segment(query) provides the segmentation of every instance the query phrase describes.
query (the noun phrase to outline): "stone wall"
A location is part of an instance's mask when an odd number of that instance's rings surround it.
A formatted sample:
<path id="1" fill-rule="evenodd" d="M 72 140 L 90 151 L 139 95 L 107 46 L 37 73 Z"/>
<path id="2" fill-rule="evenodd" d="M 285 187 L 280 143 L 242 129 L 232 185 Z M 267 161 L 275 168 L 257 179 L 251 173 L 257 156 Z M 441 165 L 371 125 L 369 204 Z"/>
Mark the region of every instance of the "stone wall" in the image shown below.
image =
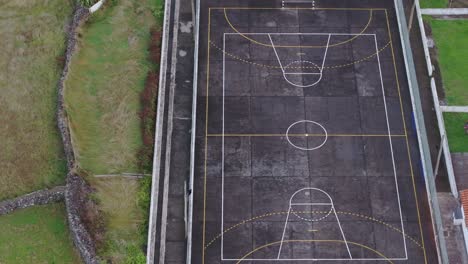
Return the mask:
<path id="1" fill-rule="evenodd" d="M 7 200 L 0 202 L 0 216 L 13 212 L 14 210 L 26 208 L 31 206 L 47 204 L 60 201 L 64 199 L 65 191 L 65 186 L 59 186 L 52 189 L 48 189 L 36 191 L 32 193 L 21 196 L 13 199 Z"/>
<path id="2" fill-rule="evenodd" d="M 67 163 L 68 170 L 66 184 L 65 201 L 70 232 L 74 243 L 80 254 L 84 262 L 88 264 L 99 263 L 96 253 L 95 245 L 80 216 L 85 209 L 83 207 L 83 201 L 90 189 L 85 180 L 76 173 L 77 167 L 69 128 L 69 124 L 65 108 L 64 99 L 64 83 L 67 77 L 72 56 L 76 49 L 77 43 L 77 30 L 82 23 L 89 17 L 89 9 L 79 6 L 75 10 L 72 20 L 67 31 L 67 42 L 64 68 L 58 84 L 58 94 L 57 117 L 58 126 L 62 140 Z"/>

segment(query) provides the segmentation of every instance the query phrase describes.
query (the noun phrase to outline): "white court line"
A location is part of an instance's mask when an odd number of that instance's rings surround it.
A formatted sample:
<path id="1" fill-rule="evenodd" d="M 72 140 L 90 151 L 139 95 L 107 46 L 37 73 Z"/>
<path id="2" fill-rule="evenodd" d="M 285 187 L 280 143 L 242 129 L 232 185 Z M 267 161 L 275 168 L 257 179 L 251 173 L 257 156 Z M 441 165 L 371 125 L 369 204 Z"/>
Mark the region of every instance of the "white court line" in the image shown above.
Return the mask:
<path id="1" fill-rule="evenodd" d="M 323 71 L 325 60 L 326 59 L 329 46 L 330 40 L 332 35 L 330 33 L 328 36 L 328 39 L 325 52 L 324 57 L 322 63 L 321 72 Z"/>
<path id="2" fill-rule="evenodd" d="M 296 205 L 321 205 L 319 206 L 324 205 L 332 205 L 332 203 L 292 203 L 291 205 L 295 206 Z"/>
<path id="3" fill-rule="evenodd" d="M 326 129 L 319 123 L 314 121 L 306 120 L 299 120 L 290 125 L 287 129 L 285 135 L 288 142 L 291 145 L 295 148 L 306 151 L 316 150 L 321 148 L 327 142 L 328 138 L 328 133 Z M 289 138 L 289 132 L 291 128 L 300 123 L 309 123 L 314 124 L 320 127 L 324 132 L 325 137 L 322 143 L 317 146 L 308 148 L 298 146 L 291 142 L 291 141 Z"/>
<path id="4" fill-rule="evenodd" d="M 349 246 L 344 233 L 339 219 L 336 212 L 334 205 L 332 205 L 333 211 L 335 215 L 336 219 L 338 223 L 338 225 L 340 229 L 340 231 L 344 240 L 346 247 L 350 257 L 350 259 L 353 259 L 352 255 L 350 251 Z"/>
<path id="5" fill-rule="evenodd" d="M 346 35 L 353 36 L 357 35 L 368 36 L 374 36 L 377 34 L 373 33 L 361 33 L 363 34 L 357 33 L 307 33 L 295 32 L 297 33 L 291 32 L 274 32 L 270 33 L 256 32 L 242 32 L 242 35 L 331 35 L 348 36 Z M 239 33 L 233 32 L 229 32 L 223 34 L 227 35 L 240 35 Z"/>
<path id="6" fill-rule="evenodd" d="M 288 221 L 292 206 L 291 205 L 294 197 L 299 193 L 306 190 L 312 191 L 316 191 L 320 192 L 324 194 L 328 197 L 329 200 L 331 205 L 331 209 L 329 213 L 324 218 L 326 217 L 333 211 L 334 214 L 341 232 L 342 237 L 347 249 L 350 259 L 353 259 L 345 236 L 335 209 L 334 206 L 332 197 L 326 192 L 323 190 L 318 188 L 310 187 L 306 187 L 308 188 L 303 188 L 298 190 L 292 194 L 289 200 L 289 207 L 287 216 L 284 227 L 279 249 L 278 252 L 277 259 L 280 259 L 281 252 Z M 293 214 L 297 215 L 293 211 Z"/>
<path id="7" fill-rule="evenodd" d="M 298 72 L 300 73 L 285 73 L 283 74 L 292 75 L 320 75 L 323 73 L 304 73 Z"/>
<path id="8" fill-rule="evenodd" d="M 320 69 L 320 76 L 316 82 L 306 85 L 300 84 L 296 84 L 292 82 L 287 78 L 286 73 L 280 59 L 273 42 L 270 34 L 267 34 L 270 40 L 271 45 L 277 58 L 279 64 L 283 74 L 284 79 L 290 84 L 297 87 L 304 88 L 313 86 L 320 82 L 322 78 L 323 74 L 324 63 L 325 63 L 329 46 L 330 41 L 332 34 L 328 34 L 328 38 L 327 43 L 325 50 L 324 56 L 322 61 L 322 65 Z"/>
<path id="9" fill-rule="evenodd" d="M 269 33 L 268 35 L 269 39 L 271 43 L 273 49 L 276 56 L 282 72 L 284 76 L 285 72 L 283 66 L 279 57 L 276 50 L 271 37 Z"/>
<path id="10" fill-rule="evenodd" d="M 300 259 L 259 259 L 245 258 L 243 259 L 221 259 L 221 261 L 270 261 L 274 262 L 285 261 L 387 261 L 388 263 L 388 260 L 393 261 L 405 261 L 409 259 L 407 258 L 355 258 L 351 259 L 347 258 L 330 258 L 322 259 L 324 258 Z"/>
<path id="11" fill-rule="evenodd" d="M 278 261 L 374 261 L 390 260 L 393 261 L 403 261 L 408 260 L 408 256 L 405 235 L 401 210 L 401 203 L 399 193 L 394 157 L 393 148 L 391 140 L 390 128 L 387 109 L 381 69 L 379 54 L 377 53 L 382 89 L 382 95 L 384 99 L 384 103 L 391 151 L 392 157 L 392 162 L 394 166 L 394 173 L 399 207 L 401 224 L 403 233 L 402 234 L 405 250 L 405 258 L 389 258 L 385 259 L 381 258 L 355 258 L 351 259 L 347 258 L 335 258 L 333 259 L 329 258 L 325 259 L 321 258 L 305 259 L 286 259 L 264 258 L 246 258 L 241 260 L 246 261 L 269 261 L 273 262 Z M 224 211 L 224 131 L 225 121 L 224 117 L 225 109 L 225 54 L 223 51 L 223 95 L 222 126 L 222 154 L 223 152 L 222 161 L 222 215 Z M 376 43 L 376 50 L 378 50 L 378 46 L 376 40 L 376 34 L 327 33 L 242 33 L 250 35 L 256 34 L 261 35 L 278 35 L 282 34 L 289 35 L 297 34 L 312 35 L 354 35 L 373 36 Z M 221 232 L 221 261 L 239 261 L 239 258 L 223 258 L 224 232 Z M 223 38 L 223 50 L 225 50 L 225 35 L 240 35 L 237 33 L 224 33 Z M 224 224 L 224 216 L 222 216 L 222 228 Z M 289 211 L 287 216 L 289 218 Z"/>
<path id="12" fill-rule="evenodd" d="M 283 229 L 283 231 L 281 241 L 278 252 L 277 259 L 278 261 L 280 258 L 280 256 L 285 235 L 287 226 L 288 223 L 291 210 L 291 205 L 289 205 L 287 216 L 285 222 Z"/>
<path id="13" fill-rule="evenodd" d="M 223 86 L 222 113 L 222 151 L 221 149 L 222 155 L 221 169 L 222 175 L 222 180 L 221 178 L 222 185 L 222 189 L 221 191 L 222 195 L 221 216 L 221 229 L 220 233 L 223 234 L 224 232 L 224 154 L 225 124 L 224 122 L 225 118 L 225 80 L 225 52 L 223 52 L 223 74 L 222 72 L 223 80 Z M 223 259 L 224 237 L 222 234 L 221 239 L 221 259 Z M 223 34 L 223 50 L 225 50 L 225 34 Z"/>
<path id="14" fill-rule="evenodd" d="M 380 57 L 378 53 L 378 45 L 376 36 L 374 34 L 375 49 L 376 47 L 377 55 L 377 59 L 379 67 L 380 81 L 381 79 L 382 94 L 384 105 L 386 117 L 388 136 L 390 147 L 392 159 L 393 171 L 394 169 L 395 184 L 398 201 L 399 212 L 400 216 L 401 226 L 406 258 L 408 256 L 407 251 L 406 239 L 404 226 L 402 216 L 401 203 L 396 169 L 394 157 L 393 147 L 391 135 L 390 126 L 386 101 L 385 91 L 383 81 L 382 72 L 381 68 Z"/>

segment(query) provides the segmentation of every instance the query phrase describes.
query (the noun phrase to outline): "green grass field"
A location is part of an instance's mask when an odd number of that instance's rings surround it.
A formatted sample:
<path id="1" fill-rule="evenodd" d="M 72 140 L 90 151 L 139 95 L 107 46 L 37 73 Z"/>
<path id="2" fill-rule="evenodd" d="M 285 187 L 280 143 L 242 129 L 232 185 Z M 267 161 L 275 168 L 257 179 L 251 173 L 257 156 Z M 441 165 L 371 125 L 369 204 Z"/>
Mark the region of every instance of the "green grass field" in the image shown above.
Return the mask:
<path id="1" fill-rule="evenodd" d="M 57 83 L 62 69 L 56 58 L 64 54 L 65 47 L 65 34 L 64 29 L 72 15 L 73 1 L 55 0 L 46 1 L 40 0 L 27 0 L 10 1 L 0 0 L 0 34 L 1 38 L 0 59 L 0 159 L 0 200 L 16 196 L 49 186 L 60 184 L 64 182 L 66 169 L 59 136 L 55 119 Z"/>
<path id="2" fill-rule="evenodd" d="M 447 7 L 448 2 L 446 1 L 448 0 L 420 0 L 420 7 L 423 8 L 442 8 Z"/>
<path id="3" fill-rule="evenodd" d="M 79 164 L 82 168 L 93 174 L 100 174 L 126 172 L 137 172 L 137 152 L 142 144 L 138 112 L 140 108 L 139 95 L 143 88 L 146 75 L 151 66 L 147 60 L 147 47 L 149 40 L 149 30 L 156 22 L 151 12 L 150 1 L 117 0 L 108 2 L 109 6 L 97 12 L 82 29 L 78 52 L 74 57 L 66 84 L 66 99 L 67 109 L 70 119 L 74 146 L 77 151 Z"/>
<path id="4" fill-rule="evenodd" d="M 450 152 L 468 152 L 468 136 L 464 130 L 464 125 L 468 120 L 468 114 L 462 113 L 444 113 L 444 120 L 449 141 Z"/>
<path id="5" fill-rule="evenodd" d="M 429 19 L 435 41 L 439 54 L 439 62 L 442 74 L 442 78 L 448 104 L 451 105 L 468 105 L 468 62 L 468 52 L 465 52 L 466 48 L 468 45 L 468 20 L 443 20 Z"/>
<path id="6" fill-rule="evenodd" d="M 12 214 L 6 215 L 0 217 L 0 263 L 4 264 L 23 263 L 81 263 L 78 255 L 73 246 L 68 230 L 66 221 L 65 206 L 62 204 L 52 204 L 50 205 L 33 207 L 16 211 Z"/>
<path id="7" fill-rule="evenodd" d="M 438 20 L 429 18 L 424 20 L 430 23 L 432 29 L 432 33 L 435 40 L 439 56 L 438 58 L 442 76 L 442 80 L 444 87 L 446 99 L 449 105 L 453 105 L 468 106 L 468 64 L 465 62 L 468 61 L 468 53 L 464 51 L 468 44 L 468 20 Z M 450 148 L 451 152 L 468 152 L 468 135 L 464 134 L 463 125 L 468 119 L 468 114 L 446 113 L 444 115 Z"/>

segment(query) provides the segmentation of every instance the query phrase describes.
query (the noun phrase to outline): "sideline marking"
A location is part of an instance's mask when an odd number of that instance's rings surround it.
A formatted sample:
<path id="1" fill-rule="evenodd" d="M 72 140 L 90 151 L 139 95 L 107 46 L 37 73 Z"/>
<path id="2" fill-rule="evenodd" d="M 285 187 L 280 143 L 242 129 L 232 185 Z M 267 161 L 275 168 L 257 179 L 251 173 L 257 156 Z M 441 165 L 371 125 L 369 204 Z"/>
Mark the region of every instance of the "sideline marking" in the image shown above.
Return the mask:
<path id="1" fill-rule="evenodd" d="M 390 263 L 394 264 L 391 259 L 388 258 L 380 252 L 376 250 L 362 244 L 350 241 L 332 240 L 286 240 L 282 243 L 298 243 L 296 242 L 302 243 L 306 242 L 310 243 L 313 242 L 336 243 L 343 243 L 355 245 L 363 248 L 375 253 L 382 258 L 356 259 L 351 259 L 353 260 L 385 260 Z M 226 260 L 238 260 L 236 264 L 243 262 L 241 261 L 258 260 L 281 261 L 293 261 L 308 260 L 317 261 L 321 260 L 325 261 L 330 260 L 350 260 L 350 259 L 246 259 L 251 255 L 256 252 L 264 248 L 266 248 L 277 244 L 282 242 L 280 241 L 276 241 L 256 248 L 243 256 L 241 259 L 223 259 Z M 405 259 L 397 259 L 400 260 L 407 260 Z"/>
<path id="2" fill-rule="evenodd" d="M 224 157 L 224 142 L 225 138 L 226 137 L 222 136 L 221 153 L 222 157 L 221 162 L 221 168 L 222 176 L 221 180 L 222 184 L 221 192 L 223 199 L 221 206 L 221 233 L 224 229 L 224 162 L 225 164 Z M 223 66 L 222 77 L 223 79 L 222 82 L 223 91 L 222 96 L 223 94 L 222 101 L 222 134 L 224 135 L 225 130 L 225 126 L 224 122 L 225 118 L 225 55 L 223 52 L 223 63 L 222 68 Z M 221 240 L 221 259 L 223 259 L 224 249 L 224 238 L 222 235 Z M 223 49 L 225 49 L 225 34 L 223 34 Z"/>
<path id="3" fill-rule="evenodd" d="M 406 258 L 408 257 L 406 241 L 406 237 L 404 235 L 405 231 L 403 221 L 403 216 L 401 208 L 401 201 L 399 191 L 399 186 L 398 184 L 396 168 L 394 154 L 392 140 L 390 135 L 391 133 L 387 107 L 385 92 L 383 80 L 381 66 L 380 57 L 381 56 L 377 55 L 378 67 L 380 76 L 381 90 L 382 88 L 384 107 L 386 116 L 386 120 L 388 132 L 388 136 L 391 153 L 393 169 L 395 177 L 394 176 L 395 182 L 396 191 L 398 202 L 398 206 L 400 218 L 401 226 L 403 234 L 403 239 L 405 251 L 405 254 Z M 375 49 L 378 50 L 377 38 L 374 34 Z"/>
<path id="4" fill-rule="evenodd" d="M 333 44 L 325 46 L 305 45 L 307 46 L 287 45 L 280 45 L 275 47 L 280 48 L 317 48 L 334 47 L 342 45 L 352 41 L 364 33 L 372 22 L 373 15 L 373 11 L 372 8 L 369 12 L 369 19 L 367 23 L 360 33 L 357 34 L 347 40 Z M 228 23 L 232 30 L 233 30 L 244 38 L 256 44 L 263 46 L 272 47 L 272 45 L 266 44 L 255 40 L 240 32 L 234 27 L 229 19 L 225 8 L 224 10 L 224 16 L 227 23 Z"/>
<path id="5" fill-rule="evenodd" d="M 425 247 L 424 238 L 421 220 L 419 206 L 418 202 L 419 202 L 417 194 L 414 176 L 414 172 L 412 163 L 411 154 L 407 133 L 406 125 L 406 121 L 403 107 L 399 80 L 395 57 L 393 45 L 394 44 L 390 43 L 395 75 L 398 93 L 400 104 L 401 115 L 405 133 L 405 137 L 407 149 L 408 161 L 409 161 L 411 177 L 412 178 L 413 190 L 415 198 L 416 209 L 417 213 L 422 245 L 424 257 L 424 263 L 428 264 L 427 263 L 427 256 Z M 387 10 L 385 10 L 386 19 L 387 23 L 387 29 L 389 38 L 391 43 L 392 38 L 389 19 Z M 417 156 L 421 159 L 420 155 Z"/>

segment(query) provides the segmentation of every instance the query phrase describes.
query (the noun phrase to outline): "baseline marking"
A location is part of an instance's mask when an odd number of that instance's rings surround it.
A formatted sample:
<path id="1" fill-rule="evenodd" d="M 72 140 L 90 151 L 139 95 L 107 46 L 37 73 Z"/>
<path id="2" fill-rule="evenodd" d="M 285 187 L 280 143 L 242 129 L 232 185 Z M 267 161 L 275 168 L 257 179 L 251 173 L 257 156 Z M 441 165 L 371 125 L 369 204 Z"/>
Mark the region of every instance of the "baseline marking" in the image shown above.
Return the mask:
<path id="1" fill-rule="evenodd" d="M 211 137 L 223 137 L 221 136 L 230 137 L 283 137 L 287 135 L 283 134 L 223 134 L 209 134 L 206 136 Z M 386 134 L 327 134 L 329 138 L 330 137 L 387 137 L 390 135 Z M 303 134 L 289 134 L 290 137 L 322 137 L 326 134 L 307 133 Z M 406 137 L 406 135 L 402 134 L 392 134 L 389 136 L 394 137 Z"/>

